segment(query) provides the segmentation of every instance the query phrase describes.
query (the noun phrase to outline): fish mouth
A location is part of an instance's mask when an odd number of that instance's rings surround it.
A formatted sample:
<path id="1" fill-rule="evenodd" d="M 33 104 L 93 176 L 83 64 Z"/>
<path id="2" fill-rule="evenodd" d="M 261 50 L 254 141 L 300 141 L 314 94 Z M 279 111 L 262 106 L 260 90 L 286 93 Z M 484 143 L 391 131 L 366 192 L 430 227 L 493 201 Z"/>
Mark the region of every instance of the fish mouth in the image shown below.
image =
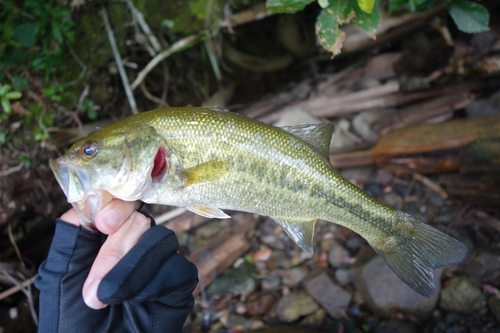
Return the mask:
<path id="1" fill-rule="evenodd" d="M 50 161 L 50 166 L 59 184 L 67 198 L 68 202 L 71 203 L 83 200 L 85 196 L 86 189 L 88 189 L 90 184 L 90 178 L 88 173 L 80 168 L 75 168 L 72 164 L 67 162 L 63 157 L 58 158 L 58 159 Z"/>

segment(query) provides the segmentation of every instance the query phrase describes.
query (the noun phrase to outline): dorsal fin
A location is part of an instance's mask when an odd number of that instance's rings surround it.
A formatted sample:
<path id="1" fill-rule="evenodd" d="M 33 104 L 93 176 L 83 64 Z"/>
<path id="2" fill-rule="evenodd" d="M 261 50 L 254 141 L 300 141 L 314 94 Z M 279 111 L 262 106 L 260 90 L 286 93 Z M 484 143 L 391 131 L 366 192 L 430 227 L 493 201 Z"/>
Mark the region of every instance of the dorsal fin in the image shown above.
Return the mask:
<path id="1" fill-rule="evenodd" d="M 334 125 L 330 123 L 324 123 L 320 124 L 312 124 L 293 126 L 286 126 L 281 128 L 304 141 L 314 148 L 325 158 L 329 161 L 329 152 L 332 135 L 334 129 Z"/>

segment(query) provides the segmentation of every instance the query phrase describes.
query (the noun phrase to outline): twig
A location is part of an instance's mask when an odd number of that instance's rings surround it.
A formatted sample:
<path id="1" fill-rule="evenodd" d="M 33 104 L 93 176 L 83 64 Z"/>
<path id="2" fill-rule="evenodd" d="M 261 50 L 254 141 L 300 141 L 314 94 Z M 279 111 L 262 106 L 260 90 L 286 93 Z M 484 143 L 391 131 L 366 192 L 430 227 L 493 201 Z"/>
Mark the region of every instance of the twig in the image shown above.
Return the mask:
<path id="1" fill-rule="evenodd" d="M 161 45 L 156 37 L 151 31 L 148 24 L 147 23 L 144 18 L 144 16 L 135 6 L 131 0 L 127 0 L 127 3 L 132 12 L 132 15 L 135 15 L 138 24 L 141 28 L 148 39 L 155 52 L 155 54 L 161 51 Z"/>
<path id="2" fill-rule="evenodd" d="M 25 267 L 25 264 L 22 258 L 21 254 L 13 236 L 12 231 L 12 227 L 10 221 L 8 224 L 8 233 L 9 239 L 13 247 L 20 262 L 21 267 Z"/>
<path id="3" fill-rule="evenodd" d="M 109 41 L 115 58 L 116 63 L 129 103 L 131 110 L 134 115 L 138 113 L 137 105 L 130 86 L 124 67 L 123 62 L 119 53 L 113 31 L 111 27 L 109 19 L 106 8 L 101 9 L 101 15 L 103 19 L 108 36 Z"/>
<path id="4" fill-rule="evenodd" d="M 180 40 L 173 44 L 167 49 L 161 52 L 153 58 L 143 70 L 139 73 L 137 77 L 131 85 L 131 89 L 134 90 L 139 86 L 152 69 L 158 65 L 162 61 L 174 53 L 181 51 L 187 47 L 188 47 L 193 43 L 198 41 L 200 37 L 197 33 L 186 37 Z"/>
<path id="5" fill-rule="evenodd" d="M 447 199 L 448 197 L 448 193 L 439 185 L 434 182 L 428 178 L 418 173 L 414 173 L 413 176 L 414 178 L 442 197 L 443 199 Z"/>
<path id="6" fill-rule="evenodd" d="M 0 173 L 0 177 L 2 177 L 7 176 L 11 174 L 19 171 L 23 168 L 24 164 L 24 163 L 21 162 L 16 166 L 10 168 L 4 171 L 1 171 Z"/>
<path id="7" fill-rule="evenodd" d="M 166 102 L 163 100 L 153 95 L 148 91 L 144 80 L 141 84 L 141 90 L 148 99 L 154 102 L 159 104 L 160 107 L 164 107 L 167 106 Z"/>
<path id="8" fill-rule="evenodd" d="M 158 225 L 160 225 L 187 212 L 187 209 L 185 208 L 178 208 L 171 210 L 157 217 L 155 217 L 155 220 Z"/>
<path id="9" fill-rule="evenodd" d="M 19 291 L 32 284 L 34 281 L 36 277 L 37 276 L 34 276 L 30 278 L 17 285 L 15 285 L 7 290 L 6 290 L 1 293 L 0 294 L 0 301 Z"/>
<path id="10" fill-rule="evenodd" d="M 37 327 L 38 325 L 38 321 L 36 312 L 34 308 L 33 300 L 31 292 L 31 284 L 29 283 L 25 286 L 23 288 L 22 284 L 13 277 L 5 270 L 0 265 L 0 273 L 7 277 L 8 279 L 24 293 L 27 298 L 28 303 L 29 303 L 31 315 L 34 322 Z"/>

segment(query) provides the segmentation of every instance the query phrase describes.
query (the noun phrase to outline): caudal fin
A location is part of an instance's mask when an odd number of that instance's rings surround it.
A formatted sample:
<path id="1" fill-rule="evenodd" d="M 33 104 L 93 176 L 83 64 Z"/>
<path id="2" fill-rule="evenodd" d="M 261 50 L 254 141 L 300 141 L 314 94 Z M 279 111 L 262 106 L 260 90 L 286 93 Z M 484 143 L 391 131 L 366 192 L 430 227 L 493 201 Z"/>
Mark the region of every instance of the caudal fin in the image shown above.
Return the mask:
<path id="1" fill-rule="evenodd" d="M 375 250 L 386 262 L 401 280 L 414 290 L 425 297 L 429 297 L 433 294 L 435 289 L 434 280 L 434 269 L 451 267 L 460 263 L 464 257 L 467 251 L 467 247 L 462 243 L 438 230 L 422 222 L 410 215 L 404 212 L 400 212 L 403 226 L 396 236 L 390 236 L 391 240 L 384 244 L 392 243 L 391 246 L 381 246 L 377 247 L 376 244 L 371 244 Z"/>

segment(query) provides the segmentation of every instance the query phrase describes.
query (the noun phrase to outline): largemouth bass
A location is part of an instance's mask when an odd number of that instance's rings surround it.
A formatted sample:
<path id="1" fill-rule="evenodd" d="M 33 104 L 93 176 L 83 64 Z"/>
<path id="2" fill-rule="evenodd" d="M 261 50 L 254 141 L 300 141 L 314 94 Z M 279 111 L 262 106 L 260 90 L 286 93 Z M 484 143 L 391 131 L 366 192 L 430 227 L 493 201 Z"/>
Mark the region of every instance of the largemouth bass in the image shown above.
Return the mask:
<path id="1" fill-rule="evenodd" d="M 259 122 L 238 114 L 217 109 L 203 108 L 164 108 L 131 116 L 101 129 L 78 141 L 61 157 L 49 163 L 69 202 L 73 204 L 84 220 L 90 223 L 101 208 L 114 197 L 128 201 L 139 200 L 150 203 L 184 207 L 198 214 L 211 218 L 229 218 L 223 210 L 236 210 L 268 216 L 275 220 L 302 250 L 312 253 L 315 222 L 320 219 L 336 223 L 352 229 L 363 237 L 405 283 L 421 295 L 430 297 L 435 290 L 433 272 L 436 267 L 450 267 L 460 263 L 466 252 L 466 247 L 458 241 L 406 213 L 387 206 L 373 198 L 333 171 L 329 161 L 328 151 L 333 128 L 331 124 L 309 125 L 279 128 Z"/>

